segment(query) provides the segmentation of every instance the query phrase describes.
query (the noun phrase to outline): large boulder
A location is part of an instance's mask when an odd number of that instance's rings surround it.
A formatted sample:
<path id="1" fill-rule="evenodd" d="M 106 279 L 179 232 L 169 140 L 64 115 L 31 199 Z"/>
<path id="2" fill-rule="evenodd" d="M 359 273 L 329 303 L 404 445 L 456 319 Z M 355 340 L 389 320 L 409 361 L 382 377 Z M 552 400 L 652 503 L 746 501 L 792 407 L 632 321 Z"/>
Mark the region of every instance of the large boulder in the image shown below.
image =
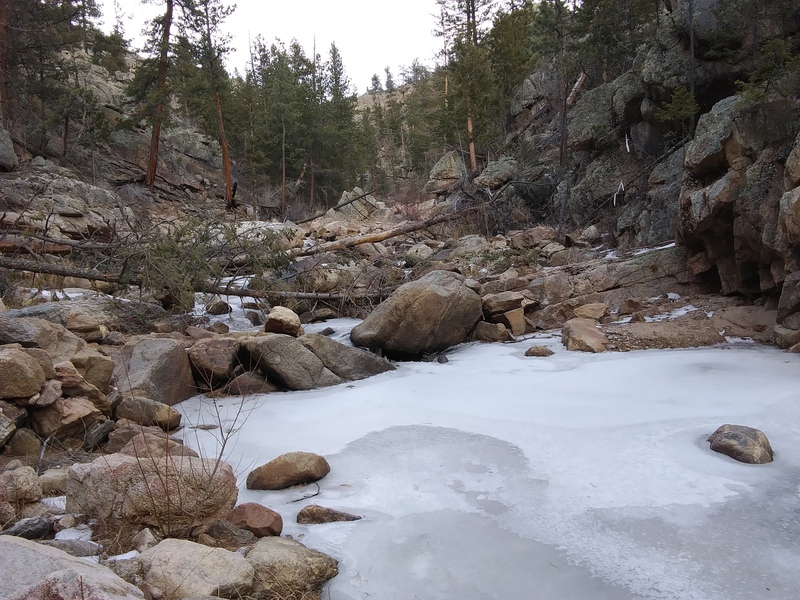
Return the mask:
<path id="1" fill-rule="evenodd" d="M 246 555 L 247 560 L 255 570 L 253 592 L 256 597 L 265 598 L 303 598 L 311 600 L 319 598 L 319 590 L 328 581 L 338 574 L 338 562 L 330 556 L 308 548 L 293 540 L 281 537 L 265 537 L 260 539 Z"/>
<path id="2" fill-rule="evenodd" d="M 0 347 L 0 373 L 4 373 L 0 381 L 0 399 L 26 399 L 38 393 L 47 379 L 40 363 L 19 348 L 6 348 Z"/>
<path id="3" fill-rule="evenodd" d="M 43 493 L 39 477 L 36 472 L 32 467 L 22 467 L 15 469 L 0 473 L 0 501 L 3 501 L 18 505 L 37 502 L 41 499 Z"/>
<path id="4" fill-rule="evenodd" d="M 110 381 L 115 365 L 113 360 L 90 347 L 85 341 L 69 331 L 64 326 L 41 319 L 23 317 L 7 318 L 8 310 L 0 318 L 0 344 L 18 343 L 28 348 L 36 348 L 44 350 L 54 362 L 70 361 L 86 381 L 96 387 L 105 395 L 110 389 Z"/>
<path id="5" fill-rule="evenodd" d="M 144 595 L 137 587 L 123 580 L 106 567 L 68 554 L 60 550 L 13 536 L 1 536 L 0 541 L 0 572 L 2 579 L 0 590 L 0 600 L 71 600 L 75 599 L 98 600 L 144 600 Z"/>
<path id="6" fill-rule="evenodd" d="M 251 532 L 257 537 L 274 536 L 279 536 L 283 528 L 283 521 L 281 515 L 275 511 L 257 503 L 248 502 L 235 507 L 227 517 L 227 520 L 236 526 Z"/>
<path id="7" fill-rule="evenodd" d="M 120 390 L 126 394 L 135 394 L 150 398 L 171 406 L 188 398 L 196 393 L 189 360 L 182 343 L 173 339 L 144 337 L 124 345 L 121 355 L 121 360 L 114 371 Z"/>
<path id="8" fill-rule="evenodd" d="M 15 170 L 19 164 L 18 159 L 15 153 L 13 143 L 8 132 L 4 129 L 0 128 L 0 169 L 9 172 Z"/>
<path id="9" fill-rule="evenodd" d="M 458 182 L 466 173 L 466 168 L 463 159 L 458 151 L 451 151 L 444 155 L 433 167 L 430 172 L 429 179 L 424 188 L 426 192 L 439 194 L 444 193 L 452 186 Z"/>
<path id="10" fill-rule="evenodd" d="M 299 338 L 300 342 L 317 356 L 330 371 L 345 380 L 351 381 L 364 379 L 396 368 L 392 363 L 370 352 L 344 345 L 319 334 L 308 334 Z"/>
<path id="11" fill-rule="evenodd" d="M 282 455 L 265 464 L 258 467 L 249 473 L 247 479 L 247 489 L 270 490 L 284 489 L 294 485 L 310 483 L 323 478 L 330 472 L 330 467 L 325 457 L 309 452 L 291 452 Z"/>
<path id="12" fill-rule="evenodd" d="M 123 521 L 137 526 L 150 527 L 166 536 L 185 536 L 195 528 L 225 516 L 235 504 L 238 492 L 235 476 L 230 465 L 221 461 L 183 456 L 149 457 L 136 457 L 117 453 L 100 457 L 89 463 L 72 465 L 67 482 L 67 511 L 86 514 L 103 521 Z"/>
<path id="13" fill-rule="evenodd" d="M 709 112 L 704 114 L 699 118 L 693 139 L 687 144 L 685 158 L 685 166 L 696 175 L 700 175 L 727 167 L 725 152 L 725 144 L 732 135 L 733 115 L 734 109 L 738 100 L 734 95 L 716 103 Z"/>
<path id="14" fill-rule="evenodd" d="M 498 160 L 489 162 L 479 176 L 475 178 L 474 183 L 477 186 L 494 190 L 499 188 L 503 185 L 512 180 L 518 171 L 518 165 L 517 160 L 512 157 L 502 156 Z"/>
<path id="15" fill-rule="evenodd" d="M 221 382 L 226 382 L 233 376 L 233 372 L 240 363 L 239 357 L 240 343 L 238 339 L 213 337 L 206 339 L 202 339 L 196 342 L 188 351 L 190 361 L 197 374 L 199 383 L 207 387 L 212 388 Z"/>
<path id="16" fill-rule="evenodd" d="M 139 555 L 138 560 L 142 565 L 144 581 L 152 588 L 156 588 L 162 592 L 165 598 L 213 597 L 236 599 L 246 597 L 251 593 L 255 571 L 252 565 L 240 554 L 220 548 L 211 548 L 188 540 L 166 539 Z"/>
<path id="17" fill-rule="evenodd" d="M 418 280 L 403 285 L 351 332 L 351 340 L 357 345 L 384 350 L 387 354 L 405 357 L 441 351 L 464 341 L 482 316 L 481 298 L 467 286 L 462 275 L 447 271 L 432 271 Z"/>
<path id="18" fill-rule="evenodd" d="M 61 440 L 72 437 L 84 437 L 94 424 L 106 421 L 105 417 L 92 401 L 85 397 L 73 397 L 71 398 L 59 398 L 51 404 L 43 408 L 31 411 L 31 427 L 41 439 L 46 439 L 51 436 Z"/>
<path id="19" fill-rule="evenodd" d="M 608 340 L 604 334 L 597 328 L 597 322 L 591 319 L 579 318 L 575 318 L 566 322 L 562 330 L 562 342 L 568 350 L 597 353 L 605 351 Z"/>
<path id="20" fill-rule="evenodd" d="M 125 396 L 118 405 L 115 412 L 117 419 L 124 419 L 147 426 L 157 426 L 166 431 L 177 428 L 180 424 L 182 416 L 178 411 L 166 404 L 141 396 Z"/>
<path id="21" fill-rule="evenodd" d="M 245 339 L 243 345 L 255 363 L 270 377 L 292 390 L 307 390 L 339 384 L 345 381 L 329 370 L 319 358 L 296 338 L 289 335 L 269 333 Z"/>
<path id="22" fill-rule="evenodd" d="M 774 454 L 768 439 L 761 430 L 745 426 L 725 424 L 719 427 L 708 439 L 711 450 L 724 454 L 738 461 L 753 464 L 763 464 L 772 462 Z"/>

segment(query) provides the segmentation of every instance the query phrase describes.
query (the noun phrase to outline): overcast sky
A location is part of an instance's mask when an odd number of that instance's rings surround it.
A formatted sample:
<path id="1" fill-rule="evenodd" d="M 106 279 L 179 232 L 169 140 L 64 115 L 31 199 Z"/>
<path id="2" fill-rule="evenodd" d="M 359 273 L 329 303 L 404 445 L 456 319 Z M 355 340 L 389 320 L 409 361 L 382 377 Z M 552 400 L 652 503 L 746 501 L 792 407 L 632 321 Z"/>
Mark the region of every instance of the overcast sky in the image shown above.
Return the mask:
<path id="1" fill-rule="evenodd" d="M 428 65 L 432 65 L 441 41 L 432 34 L 435 24 L 436 0 L 403 0 L 398 2 L 382 0 L 237 0 L 237 10 L 226 22 L 235 50 L 228 58 L 229 71 L 236 68 L 243 72 L 249 57 L 248 40 L 260 34 L 268 42 L 272 42 L 276 37 L 287 43 L 296 38 L 304 48 L 307 55 L 311 56 L 315 38 L 317 51 L 326 59 L 332 41 L 336 43 L 342 55 L 347 75 L 360 94 L 365 92 L 373 73 L 378 73 L 383 81 L 383 69 L 390 65 L 396 82 L 400 82 L 399 67 L 410 65 L 415 58 Z M 127 38 L 137 39 L 146 18 L 158 12 L 158 6 L 149 6 L 135 0 L 118 0 L 126 17 L 123 21 L 123 27 Z M 104 17 L 104 29 L 110 30 L 115 23 L 114 0 L 101 0 Z"/>

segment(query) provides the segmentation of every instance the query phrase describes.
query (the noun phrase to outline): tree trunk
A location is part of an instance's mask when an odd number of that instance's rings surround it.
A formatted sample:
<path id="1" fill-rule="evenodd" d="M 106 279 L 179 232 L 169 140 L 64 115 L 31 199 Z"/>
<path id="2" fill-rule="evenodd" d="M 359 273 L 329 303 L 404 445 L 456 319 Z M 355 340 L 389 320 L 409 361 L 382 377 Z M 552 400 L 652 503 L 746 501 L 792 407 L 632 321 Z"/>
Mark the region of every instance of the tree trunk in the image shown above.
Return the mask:
<path id="1" fill-rule="evenodd" d="M 156 176 L 161 127 L 165 105 L 164 93 L 168 66 L 168 53 L 173 11 L 173 0 L 166 0 L 167 4 L 161 43 L 157 85 L 158 102 L 156 106 L 152 131 L 147 174 L 145 183 L 149 187 L 153 187 Z"/>
<path id="2" fill-rule="evenodd" d="M 285 216 L 286 210 L 286 168 L 285 149 L 286 131 L 284 119 L 282 117 L 282 131 L 281 150 L 282 154 L 281 161 L 281 167 L 282 171 L 281 176 L 281 214 Z"/>
<path id="3" fill-rule="evenodd" d="M 10 0 L 0 0 L 0 123 L 7 127 L 11 120 L 9 83 L 8 66 L 8 5 Z"/>
<path id="4" fill-rule="evenodd" d="M 220 94 L 216 87 L 216 80 L 214 83 L 215 87 L 214 98 L 217 117 L 220 134 L 220 141 L 222 149 L 223 166 L 223 170 L 225 181 L 225 200 L 227 209 L 233 208 L 232 193 L 232 184 L 230 160 L 225 132 L 224 125 Z"/>
<path id="5" fill-rule="evenodd" d="M 309 206 L 313 209 L 315 197 L 315 168 L 313 160 L 313 156 L 310 161 L 311 176 L 310 187 L 310 202 Z"/>
<path id="6" fill-rule="evenodd" d="M 467 129 L 470 166 L 470 173 L 473 174 L 477 172 L 477 161 L 474 138 L 471 101 L 469 97 L 467 99 Z"/>

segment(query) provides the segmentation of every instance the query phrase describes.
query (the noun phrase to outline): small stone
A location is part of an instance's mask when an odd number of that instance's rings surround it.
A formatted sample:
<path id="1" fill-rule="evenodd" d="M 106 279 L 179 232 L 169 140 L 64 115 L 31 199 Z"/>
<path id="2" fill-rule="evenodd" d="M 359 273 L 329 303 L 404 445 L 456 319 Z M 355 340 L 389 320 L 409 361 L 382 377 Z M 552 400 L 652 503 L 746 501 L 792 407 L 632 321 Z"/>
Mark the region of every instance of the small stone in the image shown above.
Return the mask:
<path id="1" fill-rule="evenodd" d="M 329 327 L 325 328 L 319 332 L 319 335 L 328 336 L 332 336 L 335 332 L 334 328 Z"/>
<path id="2" fill-rule="evenodd" d="M 441 364 L 445 364 L 449 362 L 449 360 L 446 355 L 440 354 L 442 355 L 437 356 L 436 361 Z"/>
<path id="3" fill-rule="evenodd" d="M 144 528 L 131 539 L 131 546 L 141 553 L 150 548 L 158 544 L 160 540 L 152 531 L 150 528 Z"/>
<path id="4" fill-rule="evenodd" d="M 548 357 L 554 355 L 554 353 L 551 349 L 546 346 L 532 346 L 526 350 L 525 355 L 527 357 Z"/>
<path id="5" fill-rule="evenodd" d="M 262 325 L 264 322 L 263 316 L 260 312 L 254 311 L 246 311 L 245 316 L 252 325 L 257 327 Z"/>
<path id="6" fill-rule="evenodd" d="M 48 519 L 41 517 L 30 517 L 19 521 L 10 528 L 1 532 L 0 535 L 10 535 L 32 540 L 45 538 L 50 534 L 53 528 L 52 522 Z"/>
<path id="7" fill-rule="evenodd" d="M 215 547 L 220 547 L 233 550 L 246 546 L 254 541 L 256 537 L 252 532 L 237 526 L 225 519 L 217 519 L 202 532 L 213 540 L 213 544 L 205 544 Z"/>
<path id="8" fill-rule="evenodd" d="M 185 334 L 190 337 L 198 340 L 202 339 L 206 339 L 215 337 L 214 333 L 206 329 L 202 329 L 198 327 L 192 326 L 188 326 L 186 329 Z"/>
<path id="9" fill-rule="evenodd" d="M 619 313 L 622 316 L 631 314 L 639 312 L 643 310 L 644 306 L 640 301 L 635 299 L 630 298 L 623 301 L 620 306 Z"/>
<path id="10" fill-rule="evenodd" d="M 18 428 L 5 447 L 5 454 L 11 456 L 38 456 L 41 451 L 42 446 L 42 442 L 36 434 L 28 428 Z"/>
<path id="11" fill-rule="evenodd" d="M 301 510 L 297 516 L 297 522 L 301 524 L 318 524 L 334 522 L 346 522 L 360 520 L 362 517 L 324 507 L 317 505 L 308 505 Z"/>
<path id="12" fill-rule="evenodd" d="M 294 337 L 298 337 L 304 334 L 303 328 L 298 315 L 290 309 L 280 306 L 276 306 L 270 311 L 265 322 L 263 332 L 269 332 L 290 335 Z"/>
<path id="13" fill-rule="evenodd" d="M 215 322 L 206 328 L 207 331 L 218 334 L 222 334 L 229 333 L 230 329 L 229 326 L 224 323 L 220 322 Z"/>
<path id="14" fill-rule="evenodd" d="M 56 539 L 52 540 L 43 540 L 38 543 L 55 548 L 76 557 L 90 557 L 99 555 L 102 550 L 102 546 L 95 542 L 85 540 L 73 539 Z"/>
<path id="15" fill-rule="evenodd" d="M 210 314 L 215 316 L 227 314 L 233 311 L 232 310 L 231 306 L 226 302 L 220 299 L 218 299 L 211 302 L 206 305 L 206 312 Z"/>
<path id="16" fill-rule="evenodd" d="M 236 526 L 251 532 L 257 537 L 274 536 L 278 536 L 282 533 L 283 521 L 280 514 L 262 505 L 255 503 L 243 503 L 232 510 L 227 519 Z"/>
<path id="17" fill-rule="evenodd" d="M 738 461 L 753 464 L 765 464 L 773 461 L 774 454 L 767 436 L 760 430 L 746 426 L 726 424 L 719 427 L 708 439 L 711 450 L 724 454 Z"/>
<path id="18" fill-rule="evenodd" d="M 57 468 L 53 469 L 49 469 L 39 476 L 39 481 L 43 495 L 62 495 L 66 493 L 66 489 L 68 472 L 69 468 Z"/>

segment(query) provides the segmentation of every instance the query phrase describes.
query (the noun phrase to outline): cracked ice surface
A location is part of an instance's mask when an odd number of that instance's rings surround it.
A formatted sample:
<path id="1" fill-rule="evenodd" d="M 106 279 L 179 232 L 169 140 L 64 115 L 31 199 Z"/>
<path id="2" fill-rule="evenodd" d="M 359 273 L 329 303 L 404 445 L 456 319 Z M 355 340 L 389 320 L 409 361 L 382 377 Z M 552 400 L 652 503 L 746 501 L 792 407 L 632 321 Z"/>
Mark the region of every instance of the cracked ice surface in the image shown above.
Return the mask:
<path id="1" fill-rule="evenodd" d="M 262 395 L 244 400 L 246 420 L 225 449 L 241 480 L 239 502 L 258 501 L 283 514 L 286 534 L 340 559 L 340 575 L 331 582 L 330 596 L 339 600 L 539 599 L 548 600 L 687 599 L 701 600 L 800 599 L 800 357 L 757 345 L 588 355 L 564 351 L 556 338 L 540 340 L 557 352 L 550 358 L 525 358 L 522 353 L 533 343 L 466 345 L 449 352 L 450 363 L 402 363 L 397 370 L 367 380 L 309 392 Z M 247 471 L 286 451 L 307 450 L 325 455 L 333 468 L 315 498 L 291 502 L 317 490 L 315 486 L 272 492 L 245 490 Z M 744 424 L 765 430 L 777 454 L 770 465 L 746 465 L 710 451 L 704 439 L 722 423 Z M 311 502 L 365 516 L 360 522 L 305 526 L 295 523 L 296 512 Z M 214 423 L 211 401 L 197 397 L 180 405 L 189 423 Z M 187 443 L 215 455 L 219 431 L 186 430 Z M 240 404 L 235 397 L 216 401 L 228 429 Z"/>

